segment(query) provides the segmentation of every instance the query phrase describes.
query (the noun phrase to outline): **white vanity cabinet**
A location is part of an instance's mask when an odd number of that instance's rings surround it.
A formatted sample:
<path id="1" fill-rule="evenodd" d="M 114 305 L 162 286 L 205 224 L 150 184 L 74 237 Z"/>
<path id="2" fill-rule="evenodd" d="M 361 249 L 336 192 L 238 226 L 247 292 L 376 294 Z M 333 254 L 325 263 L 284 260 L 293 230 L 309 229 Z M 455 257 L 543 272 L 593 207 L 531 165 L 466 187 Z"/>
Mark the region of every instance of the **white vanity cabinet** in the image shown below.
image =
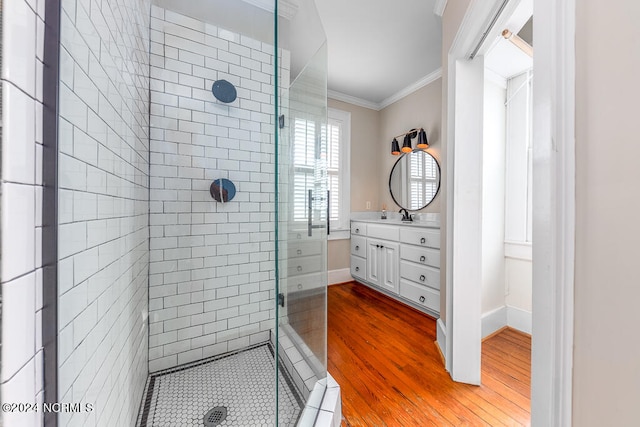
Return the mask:
<path id="1" fill-rule="evenodd" d="M 373 285 L 378 286 L 394 294 L 398 294 L 399 276 L 399 243 L 371 238 L 367 238 L 367 271 L 366 280 Z"/>
<path id="2" fill-rule="evenodd" d="M 440 231 L 438 227 L 413 224 L 389 223 L 378 221 L 351 221 L 351 274 L 356 280 L 383 292 L 388 295 L 434 316 L 438 317 L 440 309 L 440 250 Z"/>

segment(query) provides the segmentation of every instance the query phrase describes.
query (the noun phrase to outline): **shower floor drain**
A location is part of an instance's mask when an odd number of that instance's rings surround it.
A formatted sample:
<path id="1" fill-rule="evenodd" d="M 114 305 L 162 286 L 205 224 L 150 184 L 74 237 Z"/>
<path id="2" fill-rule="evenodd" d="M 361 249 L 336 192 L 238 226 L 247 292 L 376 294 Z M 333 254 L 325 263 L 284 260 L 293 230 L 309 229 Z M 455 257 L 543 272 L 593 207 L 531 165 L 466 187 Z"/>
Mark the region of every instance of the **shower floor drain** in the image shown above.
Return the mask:
<path id="1" fill-rule="evenodd" d="M 208 412 L 204 417 L 204 427 L 212 427 L 220 425 L 227 417 L 227 408 L 223 406 L 218 406 L 220 407 L 215 407 Z"/>

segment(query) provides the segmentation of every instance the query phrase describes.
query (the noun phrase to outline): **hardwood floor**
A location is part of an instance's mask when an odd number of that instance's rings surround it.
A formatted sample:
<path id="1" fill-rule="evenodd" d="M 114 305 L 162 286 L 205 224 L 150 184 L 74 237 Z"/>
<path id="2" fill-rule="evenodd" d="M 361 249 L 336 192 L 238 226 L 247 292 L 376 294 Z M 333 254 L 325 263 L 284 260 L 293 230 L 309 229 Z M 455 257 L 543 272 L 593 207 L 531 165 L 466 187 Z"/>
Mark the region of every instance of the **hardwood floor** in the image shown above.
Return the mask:
<path id="1" fill-rule="evenodd" d="M 355 282 L 345 284 L 330 286 L 328 293 L 328 370 L 341 386 L 342 396 L 343 426 L 379 427 L 384 426 L 507 426 L 530 425 L 530 337 L 508 328 L 482 343 L 482 386 L 473 386 L 453 382 L 445 370 L 434 342 L 436 338 L 436 324 L 434 319 Z"/>

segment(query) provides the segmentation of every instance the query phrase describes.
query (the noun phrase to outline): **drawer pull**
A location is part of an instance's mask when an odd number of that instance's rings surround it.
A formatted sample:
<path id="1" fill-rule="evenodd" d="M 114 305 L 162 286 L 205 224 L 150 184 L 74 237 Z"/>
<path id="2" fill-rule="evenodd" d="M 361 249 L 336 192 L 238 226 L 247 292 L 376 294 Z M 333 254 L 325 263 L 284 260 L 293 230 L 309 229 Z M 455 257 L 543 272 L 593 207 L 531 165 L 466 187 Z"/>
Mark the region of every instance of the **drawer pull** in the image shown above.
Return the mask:
<path id="1" fill-rule="evenodd" d="M 425 302 L 425 298 L 424 296 L 420 296 L 419 299 L 420 302 L 423 303 Z"/>
<path id="2" fill-rule="evenodd" d="M 426 260 L 426 258 L 424 255 L 420 257 L 420 261 L 423 262 L 427 261 Z"/>
<path id="3" fill-rule="evenodd" d="M 297 271 L 300 272 L 303 270 L 302 266 L 297 266 Z"/>
<path id="4" fill-rule="evenodd" d="M 359 271 L 360 270 L 358 266 L 356 266 L 355 269 L 355 271 Z"/>
<path id="5" fill-rule="evenodd" d="M 297 250 L 297 255 L 301 255 L 302 254 L 302 250 L 300 249 Z"/>
<path id="6" fill-rule="evenodd" d="M 360 233 L 360 229 L 358 228 L 356 228 L 355 231 L 356 234 L 359 234 Z"/>
<path id="7" fill-rule="evenodd" d="M 422 244 L 426 243 L 426 239 L 424 237 L 420 239 L 420 243 Z"/>
<path id="8" fill-rule="evenodd" d="M 359 249 L 359 245 L 356 245 L 355 248 L 356 251 L 360 250 Z"/>
<path id="9" fill-rule="evenodd" d="M 420 277 L 420 281 L 423 281 L 424 282 L 426 278 L 425 275 L 421 275 Z"/>

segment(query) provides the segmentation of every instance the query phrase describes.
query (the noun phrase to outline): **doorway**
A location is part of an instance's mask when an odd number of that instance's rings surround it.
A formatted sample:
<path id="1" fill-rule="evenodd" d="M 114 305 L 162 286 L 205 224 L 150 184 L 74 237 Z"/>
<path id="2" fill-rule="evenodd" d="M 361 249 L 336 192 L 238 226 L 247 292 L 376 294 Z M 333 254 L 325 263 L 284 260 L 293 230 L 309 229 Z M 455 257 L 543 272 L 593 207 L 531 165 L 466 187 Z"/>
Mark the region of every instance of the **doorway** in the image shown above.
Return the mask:
<path id="1" fill-rule="evenodd" d="M 533 79 L 533 132 L 532 169 L 533 181 L 532 238 L 537 244 L 532 250 L 533 270 L 532 324 L 532 425 L 571 425 L 571 387 L 573 284 L 574 172 L 573 111 L 574 41 L 575 16 L 573 3 L 560 6 L 549 0 L 533 0 L 536 48 L 534 67 L 538 71 Z M 482 289 L 477 284 L 483 272 L 482 142 L 484 97 L 484 57 L 493 35 L 505 28 L 505 24 L 524 0 L 474 2 L 470 5 L 448 56 L 449 97 L 448 114 L 449 146 L 447 156 L 448 179 L 447 222 L 447 272 L 446 365 L 455 381 L 480 384 L 481 314 Z"/>

